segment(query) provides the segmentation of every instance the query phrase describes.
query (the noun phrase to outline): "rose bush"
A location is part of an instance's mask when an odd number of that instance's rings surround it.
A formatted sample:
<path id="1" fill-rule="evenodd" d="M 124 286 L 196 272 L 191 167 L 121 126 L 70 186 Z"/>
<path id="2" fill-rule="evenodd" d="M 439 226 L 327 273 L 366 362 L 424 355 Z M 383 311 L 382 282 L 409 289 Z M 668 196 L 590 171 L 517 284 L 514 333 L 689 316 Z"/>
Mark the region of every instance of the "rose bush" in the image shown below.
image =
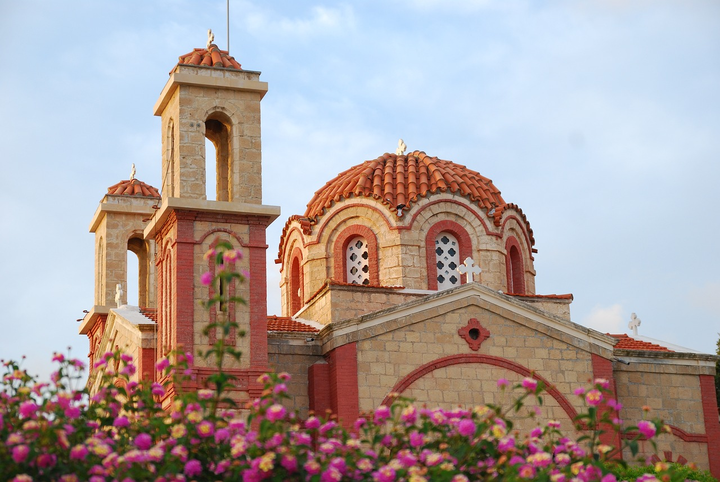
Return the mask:
<path id="1" fill-rule="evenodd" d="M 644 420 L 623 429 L 619 417 L 620 404 L 610 398 L 606 380 L 596 380 L 591 387 L 576 390 L 587 408 L 575 421 L 585 434 L 576 441 L 562 434 L 558 421 L 540 423 L 528 433 L 519 434 L 513 422 L 525 413 L 523 407 L 541 406 L 544 387 L 529 377 L 513 386 L 506 380 L 500 380 L 497 387 L 511 395 L 506 406 L 485 405 L 467 409 L 430 409 L 414 405 L 412 401 L 396 395 L 392 404 L 361 415 L 347 431 L 334 418 L 313 414 L 305 420 L 285 408 L 287 374 L 268 373 L 260 378 L 266 389 L 260 398 L 239 409 L 224 393 L 233 380 L 221 369 L 224 355 L 241 356 L 224 341 L 238 325 L 220 320 L 216 327 L 223 336 L 202 356 L 216 361 L 218 373 L 207 390 L 180 392 L 169 411 L 163 410 L 158 402 L 171 382 L 179 388 L 193 363 L 192 353 L 175 353 L 157 364 L 159 382 L 132 382 L 135 366 L 131 357 L 118 352 L 101 355 L 96 367 L 102 370 L 102 388 L 91 397 L 87 389 L 74 386 L 82 379 L 83 362 L 56 353 L 53 359 L 59 366 L 50 383 L 39 383 L 14 361 L 4 362 L 5 371 L 0 388 L 0 480 L 113 481 L 206 481 L 227 480 L 260 481 L 398 481 L 539 480 L 557 482 L 615 481 L 627 464 L 614 458 L 621 448 L 601 444 L 599 437 L 603 430 L 621 430 L 638 435 L 625 442 L 635 455 L 640 436 L 653 443 L 653 437 L 665 429 L 660 420 Z M 234 271 L 231 264 L 241 255 L 220 242 L 208 256 L 215 256 L 221 272 L 204 276 L 206 284 L 240 282 L 245 276 Z M 658 464 L 653 473 L 636 476 L 638 481 L 660 480 L 667 482 L 686 479 L 687 473 L 670 464 Z M 238 300 L 216 295 L 208 304 L 233 302 Z"/>

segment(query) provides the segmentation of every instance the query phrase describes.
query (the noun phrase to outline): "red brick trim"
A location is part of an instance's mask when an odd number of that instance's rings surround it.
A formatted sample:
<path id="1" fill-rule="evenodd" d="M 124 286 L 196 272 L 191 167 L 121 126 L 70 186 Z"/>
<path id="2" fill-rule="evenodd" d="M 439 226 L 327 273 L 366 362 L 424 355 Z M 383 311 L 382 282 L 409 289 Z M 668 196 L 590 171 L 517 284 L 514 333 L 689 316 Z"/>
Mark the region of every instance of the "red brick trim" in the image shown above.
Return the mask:
<path id="1" fill-rule="evenodd" d="M 591 354 L 591 359 L 594 379 L 604 379 L 608 380 L 612 398 L 617 399 L 616 381 L 615 381 L 612 361 L 595 354 Z M 616 447 L 622 447 L 620 433 L 614 430 L 609 426 L 602 426 L 599 428 L 605 432 L 599 435 L 600 441 L 604 444 Z M 599 407 L 599 413 L 608 412 L 612 410 L 604 401 Z M 618 451 L 615 456 L 622 460 L 622 452 Z"/>
<path id="2" fill-rule="evenodd" d="M 670 429 L 671 433 L 675 436 L 686 442 L 703 443 L 708 443 L 708 436 L 704 434 L 690 433 L 685 431 L 674 425 L 666 424 Z M 621 438 L 626 439 L 633 439 L 640 435 L 639 440 L 647 440 L 647 438 L 637 432 L 626 432 L 621 435 Z"/>
<path id="3" fill-rule="evenodd" d="M 462 226 L 455 222 L 450 220 L 443 220 L 432 225 L 428 231 L 425 238 L 426 256 L 426 270 L 428 286 L 428 290 L 437 290 L 435 239 L 438 234 L 442 232 L 449 232 L 455 236 L 459 242 L 460 264 L 468 257 L 472 257 L 472 242 L 468 233 Z M 462 279 L 464 277 L 460 276 L 461 284 L 465 284 Z"/>
<path id="4" fill-rule="evenodd" d="M 223 228 L 213 228 L 205 233 L 197 240 L 197 244 L 202 244 L 206 238 L 215 233 L 224 233 L 229 235 L 236 239 L 240 246 L 245 247 L 246 245 L 240 236 L 231 229 Z"/>
<path id="5" fill-rule="evenodd" d="M 513 361 L 507 359 L 489 355 L 473 354 L 463 354 L 446 356 L 425 364 L 414 370 L 397 383 L 390 392 L 393 393 L 401 393 L 405 390 L 413 383 L 427 374 L 432 372 L 437 369 L 460 364 L 470 364 L 474 363 L 491 365 L 507 369 L 526 377 L 532 378 L 541 382 L 546 386 L 547 393 L 556 400 L 571 420 L 575 419 L 577 412 L 564 395 L 548 381 L 533 371 Z M 389 405 L 393 399 L 387 395 L 381 404 Z"/>
<path id="6" fill-rule="evenodd" d="M 249 273 L 250 277 L 248 281 L 250 290 L 249 301 L 250 321 L 250 357 L 251 367 L 256 368 L 267 369 L 268 363 L 267 318 L 267 293 L 266 270 L 266 225 L 249 225 Z"/>
<path id="7" fill-rule="evenodd" d="M 171 292 L 170 301 L 173 306 L 171 310 L 174 315 L 174 333 L 175 339 L 171 341 L 171 348 L 176 349 L 181 347 L 184 351 L 195 353 L 194 340 L 194 327 L 195 311 L 194 292 L 195 284 L 194 267 L 195 263 L 194 218 L 191 213 L 174 212 L 177 220 L 176 229 L 176 238 L 174 268 L 170 274 Z M 172 319 L 170 319 L 166 327 L 172 326 Z"/>
<path id="8" fill-rule="evenodd" d="M 368 244 L 370 279 L 371 284 L 379 285 L 379 258 L 377 237 L 371 229 L 363 225 L 356 224 L 345 228 L 337 237 L 334 244 L 332 253 L 334 266 L 333 279 L 337 281 L 345 281 L 345 276 L 347 269 L 347 263 L 345 253 L 349 242 L 356 236 L 360 236 L 364 237 Z"/>
<path id="9" fill-rule="evenodd" d="M 523 250 L 520 244 L 514 236 L 510 236 L 506 241 L 505 247 L 506 253 L 506 291 L 513 294 L 521 295 L 525 293 L 525 263 L 523 254 Z M 510 252 L 512 247 L 516 248 L 520 257 L 519 262 L 519 266 L 512 261 Z M 520 286 L 515 286 L 516 277 L 520 282 Z"/>
<path id="10" fill-rule="evenodd" d="M 510 215 L 505 218 L 500 227 L 502 235 L 505 230 L 505 226 L 512 218 L 516 221 L 520 227 L 524 237 L 529 250 L 530 251 L 529 256 L 531 260 L 534 260 L 534 255 L 533 257 L 532 250 L 533 242 L 530 236 L 527 232 L 525 228 L 527 225 L 527 221 L 523 221 L 514 215 Z"/>
<path id="11" fill-rule="evenodd" d="M 156 359 L 154 346 L 149 348 L 141 348 L 138 362 L 137 371 L 140 380 L 151 382 L 154 380 L 155 366 Z"/>
<path id="12" fill-rule="evenodd" d="M 329 352 L 327 356 L 330 379 L 330 395 L 331 407 L 342 425 L 348 430 L 359 416 L 359 400 L 357 366 L 357 354 L 356 343 L 350 343 L 336 348 Z"/>
<path id="13" fill-rule="evenodd" d="M 713 375 L 699 375 L 706 436 L 708 440 L 708 454 L 710 471 L 714 477 L 720 479 L 720 423 L 718 420 L 718 408 L 715 390 L 715 381 Z"/>
<path id="14" fill-rule="evenodd" d="M 326 363 L 315 363 L 308 368 L 308 385 L 309 409 L 315 413 L 320 415 L 324 414 L 327 410 L 332 410 L 330 390 L 330 376 L 329 365 Z"/>

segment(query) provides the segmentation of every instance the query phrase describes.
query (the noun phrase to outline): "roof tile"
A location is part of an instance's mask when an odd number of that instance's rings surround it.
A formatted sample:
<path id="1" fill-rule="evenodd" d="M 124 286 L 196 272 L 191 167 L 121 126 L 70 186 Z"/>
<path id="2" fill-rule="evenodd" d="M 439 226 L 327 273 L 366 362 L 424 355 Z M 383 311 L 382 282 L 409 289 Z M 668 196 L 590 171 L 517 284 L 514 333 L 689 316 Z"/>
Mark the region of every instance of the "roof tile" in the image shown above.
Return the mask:
<path id="1" fill-rule="evenodd" d="M 217 45 L 212 44 L 207 48 L 196 48 L 191 52 L 179 57 L 178 64 L 191 65 L 200 65 L 209 67 L 242 70 L 241 65 L 233 57 L 229 55 L 228 51 L 220 50 Z"/>
<path id="2" fill-rule="evenodd" d="M 663 346 L 640 340 L 635 339 L 625 334 L 614 334 L 606 333 L 609 335 L 619 340 L 619 342 L 613 347 L 616 349 L 635 350 L 671 352 L 673 351 Z"/>
<path id="3" fill-rule="evenodd" d="M 268 316 L 267 321 L 267 330 L 275 332 L 289 332 L 312 333 L 318 333 L 318 329 L 289 317 Z"/>
<path id="4" fill-rule="evenodd" d="M 107 193 L 114 195 L 138 195 L 142 196 L 160 198 L 161 194 L 156 188 L 137 179 L 133 179 L 129 180 L 124 180 L 114 185 L 109 187 Z"/>

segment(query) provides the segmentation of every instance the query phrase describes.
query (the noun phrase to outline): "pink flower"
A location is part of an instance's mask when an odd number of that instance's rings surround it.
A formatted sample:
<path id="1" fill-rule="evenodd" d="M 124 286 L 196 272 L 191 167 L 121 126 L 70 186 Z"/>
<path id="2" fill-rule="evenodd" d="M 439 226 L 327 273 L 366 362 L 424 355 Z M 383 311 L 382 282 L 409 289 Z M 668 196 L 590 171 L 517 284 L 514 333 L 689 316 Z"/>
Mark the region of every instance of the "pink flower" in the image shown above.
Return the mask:
<path id="1" fill-rule="evenodd" d="M 278 404 L 274 404 L 269 407 L 266 413 L 266 417 L 269 421 L 273 422 L 278 421 L 284 418 L 287 412 L 284 406 Z"/>
<path id="2" fill-rule="evenodd" d="M 209 286 L 212 282 L 214 277 L 212 272 L 206 272 L 201 275 L 201 283 L 206 286 Z"/>
<path id="3" fill-rule="evenodd" d="M 57 461 L 57 455 L 44 453 L 39 455 L 36 460 L 37 465 L 42 468 L 51 467 L 55 465 Z"/>
<path id="4" fill-rule="evenodd" d="M 611 473 L 607 473 L 601 480 L 601 482 L 617 482 L 617 479 L 614 474 Z"/>
<path id="5" fill-rule="evenodd" d="M 73 420 L 79 418 L 81 414 L 81 412 L 80 408 L 73 406 L 69 407 L 67 407 L 64 411 L 65 416 L 69 419 Z"/>
<path id="6" fill-rule="evenodd" d="M 400 418 L 403 422 L 409 425 L 413 425 L 417 419 L 417 410 L 414 405 L 409 405 L 402 410 Z"/>
<path id="7" fill-rule="evenodd" d="M 599 405 L 603 401 L 603 396 L 600 391 L 596 389 L 591 389 L 587 394 L 585 398 L 588 405 L 595 406 Z"/>
<path id="8" fill-rule="evenodd" d="M 58 353 L 54 353 L 52 359 L 53 363 L 54 362 L 62 363 L 63 362 L 65 358 L 63 354 Z"/>
<path id="9" fill-rule="evenodd" d="M 192 460 L 187 461 L 184 467 L 184 472 L 188 477 L 192 477 L 198 475 L 202 473 L 202 465 L 200 461 L 194 459 L 190 459 Z"/>
<path id="10" fill-rule="evenodd" d="M 152 395 L 157 396 L 161 396 L 165 395 L 166 392 L 164 387 L 160 384 L 156 382 L 155 381 L 152 385 L 151 391 Z"/>
<path id="11" fill-rule="evenodd" d="M 385 465 L 377 471 L 378 472 L 373 473 L 373 479 L 378 482 L 392 482 L 395 480 L 396 474 L 395 470 L 391 467 L 389 465 Z"/>
<path id="12" fill-rule="evenodd" d="M 230 436 L 230 432 L 225 428 L 221 428 L 215 432 L 215 436 L 214 438 L 216 443 L 219 443 L 223 441 L 228 439 Z"/>
<path id="13" fill-rule="evenodd" d="M 497 382 L 497 384 L 498 388 L 502 388 L 503 389 L 509 386 L 510 383 L 509 380 L 508 380 L 504 378 L 500 378 Z"/>
<path id="14" fill-rule="evenodd" d="M 113 421 L 113 426 L 118 427 L 126 427 L 130 425 L 130 423 L 126 416 L 120 416 Z"/>
<path id="15" fill-rule="evenodd" d="M 135 437 L 134 444 L 138 449 L 143 450 L 148 450 L 152 445 L 152 438 L 149 434 L 145 433 L 141 433 Z"/>
<path id="16" fill-rule="evenodd" d="M 88 453 L 88 448 L 84 445 L 80 444 L 73 447 L 70 452 L 70 460 L 84 460 Z"/>
<path id="17" fill-rule="evenodd" d="M 648 421 L 643 420 L 638 422 L 638 429 L 645 437 L 649 439 L 655 436 L 656 432 L 656 428 L 654 424 Z"/>
<path id="18" fill-rule="evenodd" d="M 283 393 L 287 392 L 287 387 L 285 383 L 278 383 L 273 389 L 273 393 L 276 394 Z"/>
<path id="19" fill-rule="evenodd" d="M 381 405 L 375 410 L 374 419 L 375 424 L 379 424 L 383 422 L 390 417 L 390 410 L 386 405 Z"/>
<path id="20" fill-rule="evenodd" d="M 197 433 L 200 437 L 205 438 L 212 436 L 214 433 L 214 426 L 212 422 L 205 420 L 201 422 L 196 426 Z"/>
<path id="21" fill-rule="evenodd" d="M 21 404 L 19 408 L 19 413 L 22 417 L 27 418 L 34 418 L 35 415 L 39 407 L 35 403 L 30 401 L 26 401 Z"/>
<path id="22" fill-rule="evenodd" d="M 317 417 L 311 416 L 305 422 L 305 428 L 308 429 L 316 429 L 321 426 L 320 425 L 320 421 Z"/>
<path id="23" fill-rule="evenodd" d="M 342 480 L 342 474 L 336 467 L 330 467 L 322 473 L 320 480 L 322 482 L 336 482 Z"/>
<path id="24" fill-rule="evenodd" d="M 529 378 L 524 378 L 522 382 L 522 387 L 529 391 L 534 391 L 537 387 L 538 383 L 536 380 Z"/>
<path id="25" fill-rule="evenodd" d="M 523 465 L 520 469 L 518 474 L 520 478 L 524 478 L 529 479 L 534 477 L 535 475 L 535 469 L 533 466 L 529 465 Z"/>
<path id="26" fill-rule="evenodd" d="M 232 250 L 228 250 L 223 253 L 223 259 L 227 262 L 234 262 L 237 260 L 241 260 L 243 257 L 242 252 L 238 250 L 230 249 Z"/>
<path id="27" fill-rule="evenodd" d="M 497 446 L 499 451 L 502 452 L 506 452 L 513 449 L 515 446 L 515 440 L 512 436 L 507 436 L 500 439 Z"/>
<path id="28" fill-rule="evenodd" d="M 297 463 L 297 459 L 294 455 L 285 454 L 282 458 L 280 464 L 284 468 L 289 472 L 295 472 L 298 466 Z"/>
<path id="29" fill-rule="evenodd" d="M 22 444 L 24 445 L 16 445 L 12 450 L 12 458 L 16 463 L 20 463 L 24 461 L 27 457 L 29 453 L 29 446 Z"/>
<path id="30" fill-rule="evenodd" d="M 579 387 L 575 389 L 574 392 L 575 395 L 580 396 L 584 395 L 585 391 L 585 388 L 581 387 Z"/>
<path id="31" fill-rule="evenodd" d="M 610 388 L 610 384 L 609 380 L 602 378 L 598 378 L 594 380 L 594 384 L 597 385 L 601 386 L 603 388 L 608 389 Z"/>
<path id="32" fill-rule="evenodd" d="M 156 367 L 157 371 L 161 372 L 167 368 L 168 368 L 169 364 L 169 360 L 167 358 L 163 358 L 157 362 Z"/>
<path id="33" fill-rule="evenodd" d="M 476 430 L 476 425 L 472 420 L 466 419 L 462 419 L 458 425 L 458 430 L 461 435 L 466 437 L 470 437 L 474 435 Z"/>

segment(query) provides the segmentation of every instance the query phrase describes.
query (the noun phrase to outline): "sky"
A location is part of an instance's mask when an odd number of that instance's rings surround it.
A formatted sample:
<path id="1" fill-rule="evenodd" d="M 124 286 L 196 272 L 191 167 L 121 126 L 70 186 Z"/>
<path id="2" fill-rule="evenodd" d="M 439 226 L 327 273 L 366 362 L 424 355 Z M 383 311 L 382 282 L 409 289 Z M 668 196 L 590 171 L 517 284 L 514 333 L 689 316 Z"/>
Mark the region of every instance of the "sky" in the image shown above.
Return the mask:
<path id="1" fill-rule="evenodd" d="M 275 261 L 281 229 L 290 215 L 303 213 L 314 192 L 342 170 L 396 149 L 399 137 L 412 149 L 462 164 L 492 179 L 506 201 L 520 205 L 535 233 L 536 293 L 573 293 L 572 321 L 604 332 L 627 333 L 631 312 L 641 318 L 640 334 L 714 354 L 720 330 L 720 257 L 718 251 L 720 188 L 720 1 L 524 0 L 368 0 L 363 2 L 230 0 L 230 52 L 245 69 L 260 71 L 270 90 L 262 102 L 263 203 L 282 207 L 282 216 L 268 228 L 268 314 L 280 314 L 279 271 Z M 24 368 L 47 379 L 52 352 L 72 348 L 72 355 L 86 360 L 89 346 L 76 321 L 93 303 L 94 235 L 89 233 L 89 221 L 108 187 L 128 177 L 134 162 L 139 180 L 160 187 L 161 127 L 151 110 L 179 56 L 205 45 L 210 27 L 220 48 L 227 49 L 226 0 L 21 1 L 0 0 L 0 169 L 0 359 L 18 359 L 25 354 Z"/>

